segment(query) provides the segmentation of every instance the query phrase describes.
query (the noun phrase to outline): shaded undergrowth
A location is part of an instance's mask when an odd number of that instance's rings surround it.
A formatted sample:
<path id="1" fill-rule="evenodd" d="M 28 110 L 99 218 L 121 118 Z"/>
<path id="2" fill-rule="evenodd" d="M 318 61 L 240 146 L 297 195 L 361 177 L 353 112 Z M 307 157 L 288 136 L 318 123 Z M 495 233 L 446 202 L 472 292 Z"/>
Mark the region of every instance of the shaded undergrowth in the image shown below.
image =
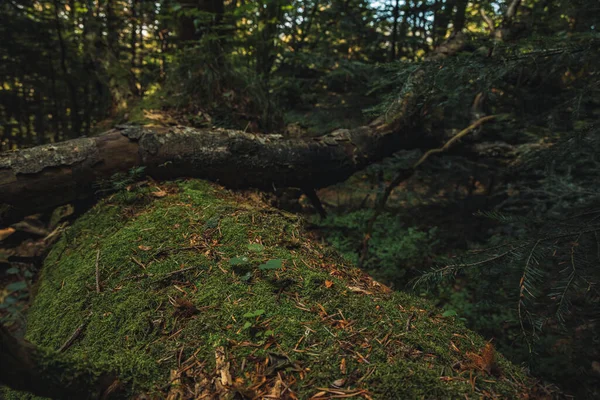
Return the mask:
<path id="1" fill-rule="evenodd" d="M 201 181 L 189 181 L 120 192 L 106 199 L 71 226 L 46 259 L 28 321 L 27 339 L 48 349 L 58 349 L 70 340 L 64 352 L 75 360 L 86 359 L 100 369 L 116 370 L 133 393 L 216 397 L 235 394 L 251 398 L 269 395 L 281 398 L 326 398 L 338 394 L 378 398 L 405 398 L 519 397 L 530 390 L 522 372 L 498 355 L 480 337 L 464 328 L 460 322 L 446 317 L 428 301 L 390 290 L 374 281 L 331 250 L 304 236 L 299 218 L 241 198 Z M 28 396 L 7 392 L 6 398 L 22 398 Z M 84 329 L 73 339 L 73 334 L 83 323 Z"/>

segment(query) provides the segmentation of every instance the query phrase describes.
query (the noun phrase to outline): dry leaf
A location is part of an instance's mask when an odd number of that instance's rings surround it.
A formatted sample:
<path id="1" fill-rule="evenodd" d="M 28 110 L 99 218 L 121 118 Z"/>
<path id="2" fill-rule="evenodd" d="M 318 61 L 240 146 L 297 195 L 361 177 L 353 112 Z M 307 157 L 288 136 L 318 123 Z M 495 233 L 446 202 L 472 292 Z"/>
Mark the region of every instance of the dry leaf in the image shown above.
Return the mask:
<path id="1" fill-rule="evenodd" d="M 47 246 L 44 240 L 38 240 L 34 241 L 34 240 L 29 239 L 20 243 L 20 244 L 15 250 L 15 255 L 22 257 L 34 257 L 41 256 L 47 250 Z"/>
<path id="2" fill-rule="evenodd" d="M 0 290 L 0 303 L 3 303 L 7 296 L 8 297 L 11 293 L 6 288 L 2 288 L 4 289 Z"/>
<path id="3" fill-rule="evenodd" d="M 325 283 L 326 288 L 331 288 L 333 286 L 334 282 L 329 280 L 326 280 Z"/>
<path id="4" fill-rule="evenodd" d="M 223 386 L 231 386 L 233 382 L 230 372 L 230 363 L 225 361 L 225 351 L 223 346 L 218 346 L 215 351 L 216 368 L 219 372 L 221 377 L 220 382 Z"/>
<path id="5" fill-rule="evenodd" d="M 600 375 L 600 362 L 596 361 L 593 361 L 592 364 L 592 369 L 595 374 Z"/>
<path id="6" fill-rule="evenodd" d="M 162 198 L 166 196 L 167 196 L 168 193 L 165 191 L 158 189 L 160 190 L 151 193 L 152 196 L 158 198 Z"/>
<path id="7" fill-rule="evenodd" d="M 280 374 L 278 373 L 274 384 L 270 391 L 269 396 L 272 398 L 281 398 L 282 391 L 285 385 L 284 384 Z"/>
<path id="8" fill-rule="evenodd" d="M 184 398 L 184 392 L 181 386 L 181 381 L 180 376 L 177 370 L 170 370 L 170 378 L 171 386 L 169 392 L 167 396 L 167 400 L 179 400 Z"/>
<path id="9" fill-rule="evenodd" d="M 343 387 L 346 381 L 346 379 L 345 378 L 341 378 L 336 380 L 332 383 L 333 388 L 334 387 L 339 388 Z"/>
<path id="10" fill-rule="evenodd" d="M 73 205 L 67 204 L 68 205 L 61 206 L 55 209 L 52 213 L 48 227 L 49 230 L 53 230 L 64 220 L 73 214 L 75 210 Z"/>
<path id="11" fill-rule="evenodd" d="M 14 251 L 13 249 L 1 249 L 0 247 L 0 262 L 4 262 L 7 263 L 9 262 L 8 258 L 16 253 Z"/>
<path id="12" fill-rule="evenodd" d="M 356 286 L 348 286 L 348 289 L 353 292 L 358 293 L 367 294 L 365 295 L 370 295 L 373 293 L 369 291 Z"/>
<path id="13" fill-rule="evenodd" d="M 22 231 L 36 235 L 43 236 L 48 236 L 49 232 L 41 221 L 33 217 L 27 217 L 26 219 L 17 223 L 11 226 L 17 230 Z"/>
<path id="14" fill-rule="evenodd" d="M 152 250 L 152 247 L 151 246 L 139 245 L 138 248 L 143 251 L 148 251 Z"/>
<path id="15" fill-rule="evenodd" d="M 469 358 L 470 362 L 462 368 L 464 369 L 478 369 L 484 371 L 490 375 L 494 375 L 499 373 L 498 365 L 496 364 L 495 349 L 491 343 L 487 343 L 485 347 L 481 350 L 481 355 L 474 353 L 469 352 L 465 354 Z"/>
<path id="16" fill-rule="evenodd" d="M 184 298 L 175 298 L 169 297 L 169 301 L 176 309 L 175 316 L 183 318 L 188 318 L 194 315 L 199 311 L 194 304 L 190 301 Z"/>
<path id="17" fill-rule="evenodd" d="M 495 349 L 491 343 L 487 343 L 482 352 L 482 360 L 484 364 L 482 369 L 485 370 L 488 374 L 492 374 L 493 370 L 497 368 L 496 364 Z"/>
<path id="18" fill-rule="evenodd" d="M 5 229 L 0 229 L 0 241 L 4 240 L 5 239 L 11 235 L 17 230 L 13 229 L 15 228 L 9 227 Z"/>

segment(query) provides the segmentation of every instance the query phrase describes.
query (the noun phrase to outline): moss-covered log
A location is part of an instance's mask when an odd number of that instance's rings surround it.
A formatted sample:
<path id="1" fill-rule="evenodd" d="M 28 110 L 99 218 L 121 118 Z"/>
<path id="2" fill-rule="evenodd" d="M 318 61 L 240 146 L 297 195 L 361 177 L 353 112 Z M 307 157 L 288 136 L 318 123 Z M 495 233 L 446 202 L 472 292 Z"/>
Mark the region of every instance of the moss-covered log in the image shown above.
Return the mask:
<path id="1" fill-rule="evenodd" d="M 339 397 L 385 399 L 519 397 L 527 395 L 532 382 L 516 367 L 494 352 L 492 346 L 452 318 L 445 318 L 429 303 L 407 294 L 393 292 L 376 282 L 303 232 L 300 219 L 230 193 L 204 181 L 184 181 L 119 193 L 102 201 L 67 230 L 45 261 L 34 301 L 28 317 L 28 340 L 45 349 L 58 350 L 85 321 L 85 327 L 63 353 L 73 359 L 85 360 L 99 370 L 115 370 L 131 396 L 144 394 L 149 398 L 185 399 L 200 398 L 244 398 L 321 399 Z M 6 399 L 29 398 L 24 393 L 5 391 Z"/>

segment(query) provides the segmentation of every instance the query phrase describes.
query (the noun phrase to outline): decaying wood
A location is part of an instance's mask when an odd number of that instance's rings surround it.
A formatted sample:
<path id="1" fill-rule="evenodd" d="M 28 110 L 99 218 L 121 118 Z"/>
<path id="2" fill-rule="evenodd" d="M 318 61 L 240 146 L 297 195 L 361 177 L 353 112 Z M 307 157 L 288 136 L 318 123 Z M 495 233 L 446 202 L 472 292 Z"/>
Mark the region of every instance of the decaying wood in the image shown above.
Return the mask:
<path id="1" fill-rule="evenodd" d="M 112 130 L 96 137 L 84 138 L 0 154 L 0 202 L 30 212 L 46 209 L 94 194 L 94 183 L 135 167 L 144 166 L 146 173 L 155 178 L 166 179 L 181 177 L 195 177 L 211 180 L 233 188 L 251 187 L 270 190 L 276 187 L 305 187 L 318 188 L 342 181 L 358 170 L 403 148 L 412 148 L 425 140 L 424 135 L 416 132 L 398 132 L 383 124 L 340 130 L 318 138 L 288 139 L 278 135 L 259 135 L 230 130 L 205 130 L 183 127 L 123 127 Z"/>
<path id="2" fill-rule="evenodd" d="M 6 328 L 0 324 L 0 383 L 16 390 L 24 390 L 35 395 L 57 399 L 95 399 L 108 398 L 109 392 L 115 394 L 114 390 L 118 381 L 113 377 L 107 374 L 101 374 L 85 367 L 74 363 L 55 353 L 40 349 L 27 342 L 19 340 L 12 336 Z"/>

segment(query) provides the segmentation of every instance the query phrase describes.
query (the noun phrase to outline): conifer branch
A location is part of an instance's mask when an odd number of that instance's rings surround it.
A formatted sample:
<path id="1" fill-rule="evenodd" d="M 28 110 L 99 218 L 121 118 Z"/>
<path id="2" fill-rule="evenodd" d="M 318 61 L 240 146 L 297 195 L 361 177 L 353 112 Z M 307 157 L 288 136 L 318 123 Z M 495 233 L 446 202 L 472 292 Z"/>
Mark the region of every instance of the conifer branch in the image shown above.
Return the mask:
<path id="1" fill-rule="evenodd" d="M 408 169 L 403 169 L 386 188 L 386 189 L 378 204 L 374 214 L 370 219 L 362 242 L 362 247 L 358 264 L 360 268 L 364 267 L 364 264 L 368 255 L 368 245 L 373 233 L 374 225 L 377 219 L 384 209 L 388 199 L 395 188 L 414 174 L 417 168 L 421 165 L 432 155 L 446 151 L 456 142 L 483 124 L 498 117 L 498 115 L 482 117 L 458 133 L 445 143 L 442 147 L 428 150 L 421 158 Z"/>

